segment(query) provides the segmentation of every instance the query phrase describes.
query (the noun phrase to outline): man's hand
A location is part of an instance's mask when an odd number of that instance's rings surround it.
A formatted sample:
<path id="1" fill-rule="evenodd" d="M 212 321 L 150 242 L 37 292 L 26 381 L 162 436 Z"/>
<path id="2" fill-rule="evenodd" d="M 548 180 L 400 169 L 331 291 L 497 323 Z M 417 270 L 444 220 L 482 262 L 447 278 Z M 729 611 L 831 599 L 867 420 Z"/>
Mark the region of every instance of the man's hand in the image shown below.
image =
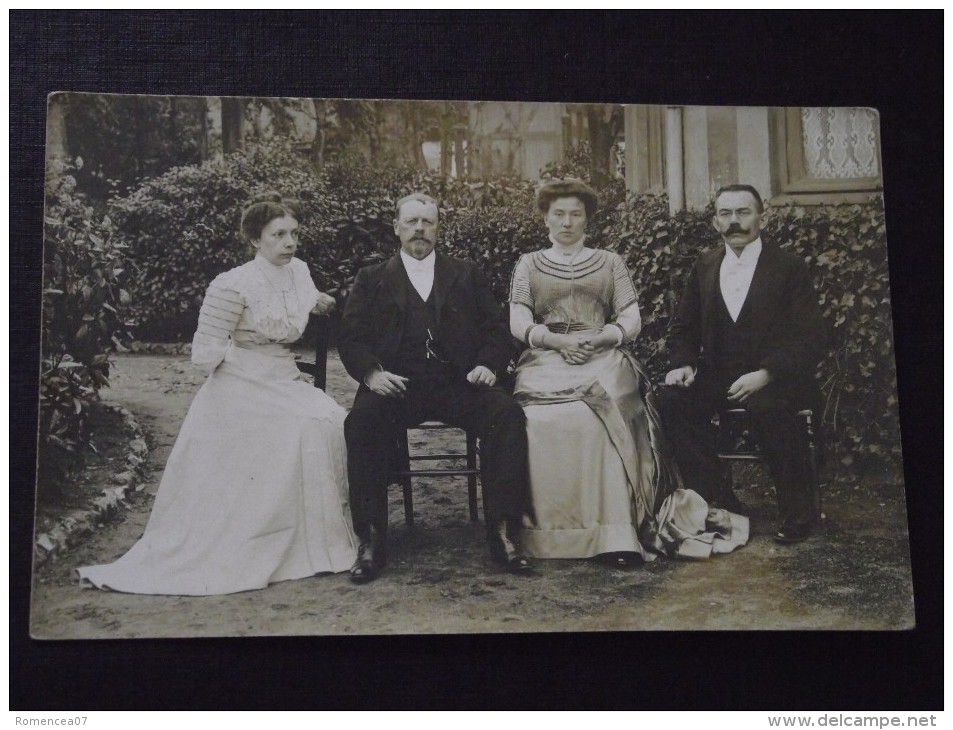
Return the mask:
<path id="1" fill-rule="evenodd" d="M 373 370 L 365 379 L 365 383 L 371 391 L 386 397 L 403 398 L 406 392 L 407 386 L 409 379 L 383 370 Z"/>
<path id="2" fill-rule="evenodd" d="M 322 292 L 318 292 L 318 297 L 317 302 L 311 312 L 316 315 L 323 315 L 328 313 L 334 309 L 336 305 L 336 300 L 331 296 Z"/>
<path id="3" fill-rule="evenodd" d="M 674 369 L 668 372 L 665 377 L 665 385 L 670 386 L 689 387 L 693 382 L 695 378 L 695 368 L 689 365 Z"/>
<path id="4" fill-rule="evenodd" d="M 496 376 L 490 369 L 482 365 L 477 365 L 466 376 L 469 383 L 479 386 L 492 387 L 496 382 Z"/>
<path id="5" fill-rule="evenodd" d="M 728 389 L 728 399 L 734 401 L 744 403 L 748 398 L 771 382 L 772 378 L 769 372 L 764 369 L 748 373 L 738 378 Z"/>

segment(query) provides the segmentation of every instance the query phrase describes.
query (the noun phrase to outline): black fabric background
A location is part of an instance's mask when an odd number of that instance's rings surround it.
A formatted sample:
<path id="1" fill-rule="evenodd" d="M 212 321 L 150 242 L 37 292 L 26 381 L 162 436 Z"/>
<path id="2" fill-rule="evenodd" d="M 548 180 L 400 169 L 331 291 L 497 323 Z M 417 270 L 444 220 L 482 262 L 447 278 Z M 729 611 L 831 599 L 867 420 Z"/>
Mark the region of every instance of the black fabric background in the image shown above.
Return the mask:
<path id="1" fill-rule="evenodd" d="M 942 13 L 781 13 L 347 12 L 11 12 L 10 16 L 11 224 L 11 459 L 10 708 L 17 709 L 488 707 L 678 709 L 934 709 L 942 707 L 942 476 L 941 469 Z M 45 105 L 49 91 L 162 94 L 520 100 L 634 103 L 872 106 L 880 110 L 902 426 L 913 555 L 917 629 L 901 633 L 651 633 L 129 641 L 35 642 L 27 638 L 40 301 Z"/>

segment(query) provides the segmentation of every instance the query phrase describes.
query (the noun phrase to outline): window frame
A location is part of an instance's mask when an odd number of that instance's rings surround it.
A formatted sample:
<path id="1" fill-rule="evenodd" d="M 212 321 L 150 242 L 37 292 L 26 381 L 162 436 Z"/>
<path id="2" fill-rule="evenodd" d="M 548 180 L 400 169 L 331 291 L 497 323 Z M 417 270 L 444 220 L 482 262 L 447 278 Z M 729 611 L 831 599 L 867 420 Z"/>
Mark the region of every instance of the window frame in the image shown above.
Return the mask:
<path id="1" fill-rule="evenodd" d="M 880 175 L 873 177 L 851 178 L 813 178 L 808 175 L 803 146 L 803 127 L 801 113 L 802 107 L 785 107 L 776 110 L 776 123 L 778 186 L 779 192 L 783 195 L 809 195 L 870 194 L 883 192 L 883 162 L 881 152 L 879 114 L 874 128 L 877 159 Z"/>

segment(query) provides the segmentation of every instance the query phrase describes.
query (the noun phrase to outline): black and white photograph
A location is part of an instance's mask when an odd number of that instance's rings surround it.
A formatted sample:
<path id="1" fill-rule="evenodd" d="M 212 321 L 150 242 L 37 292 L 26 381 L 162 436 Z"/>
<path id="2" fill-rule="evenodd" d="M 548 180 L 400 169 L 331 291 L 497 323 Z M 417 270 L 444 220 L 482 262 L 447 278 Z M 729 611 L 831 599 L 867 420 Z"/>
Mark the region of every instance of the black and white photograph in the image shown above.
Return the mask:
<path id="1" fill-rule="evenodd" d="M 577 709 L 748 711 L 739 723 L 796 724 L 795 711 L 817 725 L 872 712 L 943 707 L 943 84 L 941 13 L 742 10 L 132 10 L 10 11 L 10 707 L 34 723 L 83 708 L 92 727 L 106 710 Z"/>
<path id="2" fill-rule="evenodd" d="M 916 627 L 898 405 L 879 111 L 866 106 L 772 106 L 102 94 L 61 91 L 48 97 L 38 449 L 30 634 L 38 640 L 592 632 L 901 631 Z"/>

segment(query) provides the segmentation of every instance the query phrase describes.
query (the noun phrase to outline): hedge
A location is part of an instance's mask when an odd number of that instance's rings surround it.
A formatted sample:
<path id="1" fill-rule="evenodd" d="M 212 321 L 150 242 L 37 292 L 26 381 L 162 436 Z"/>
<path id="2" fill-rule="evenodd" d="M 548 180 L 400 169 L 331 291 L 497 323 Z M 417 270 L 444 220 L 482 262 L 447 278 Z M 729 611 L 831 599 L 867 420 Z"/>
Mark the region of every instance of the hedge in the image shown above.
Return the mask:
<path id="1" fill-rule="evenodd" d="M 38 485 L 42 491 L 58 488 L 81 463 L 89 440 L 88 418 L 90 406 L 97 398 L 99 389 L 108 385 L 109 366 L 108 357 L 126 333 L 123 314 L 131 299 L 125 285 L 129 275 L 125 246 L 115 238 L 113 222 L 84 203 L 75 191 L 76 179 L 64 170 L 56 170 L 50 177 L 44 226 L 44 247 L 43 322 L 39 402 Z"/>
<path id="2" fill-rule="evenodd" d="M 819 367 L 818 375 L 824 400 L 823 422 L 832 436 L 839 462 L 854 476 L 874 473 L 886 466 L 899 471 L 901 454 L 884 214 L 881 201 L 857 205 L 770 208 L 764 237 L 804 258 L 811 272 L 824 316 L 832 334 L 832 350 Z M 625 255 L 640 295 L 644 328 L 634 348 L 653 376 L 660 378 L 668 366 L 664 342 L 668 326 L 695 259 L 704 250 L 720 244 L 712 226 L 713 210 L 679 214 L 666 221 L 660 209 L 663 199 L 634 199 L 604 231 L 606 246 Z"/>
<path id="3" fill-rule="evenodd" d="M 271 188 L 304 198 L 299 256 L 310 263 L 319 286 L 344 299 L 359 266 L 392 254 L 398 248 L 392 226 L 394 202 L 405 193 L 421 189 L 441 199 L 441 247 L 445 252 L 480 262 L 502 307 L 506 299 L 511 272 L 520 254 L 546 245 L 546 229 L 534 208 L 531 182 L 505 179 L 469 183 L 401 168 L 376 169 L 342 160 L 319 174 L 292 151 L 270 147 L 215 163 L 174 169 L 112 204 L 111 213 L 135 260 L 133 312 L 141 339 L 190 339 L 205 286 L 215 275 L 246 260 L 252 254 L 237 238 L 241 206 L 251 195 Z M 835 336 L 836 347 L 819 371 L 825 397 L 825 421 L 833 431 L 844 465 L 859 473 L 886 465 L 899 466 L 900 456 L 884 219 L 880 202 L 862 205 L 797 207 L 772 209 L 765 236 L 803 257 L 812 271 L 824 311 Z M 702 250 L 719 244 L 710 210 L 669 215 L 665 196 L 627 196 L 619 180 L 600 193 L 605 205 L 589 224 L 588 241 L 624 255 L 639 291 L 644 328 L 634 348 L 653 376 L 660 378 L 666 367 L 665 338 L 670 318 L 694 260 Z"/>

